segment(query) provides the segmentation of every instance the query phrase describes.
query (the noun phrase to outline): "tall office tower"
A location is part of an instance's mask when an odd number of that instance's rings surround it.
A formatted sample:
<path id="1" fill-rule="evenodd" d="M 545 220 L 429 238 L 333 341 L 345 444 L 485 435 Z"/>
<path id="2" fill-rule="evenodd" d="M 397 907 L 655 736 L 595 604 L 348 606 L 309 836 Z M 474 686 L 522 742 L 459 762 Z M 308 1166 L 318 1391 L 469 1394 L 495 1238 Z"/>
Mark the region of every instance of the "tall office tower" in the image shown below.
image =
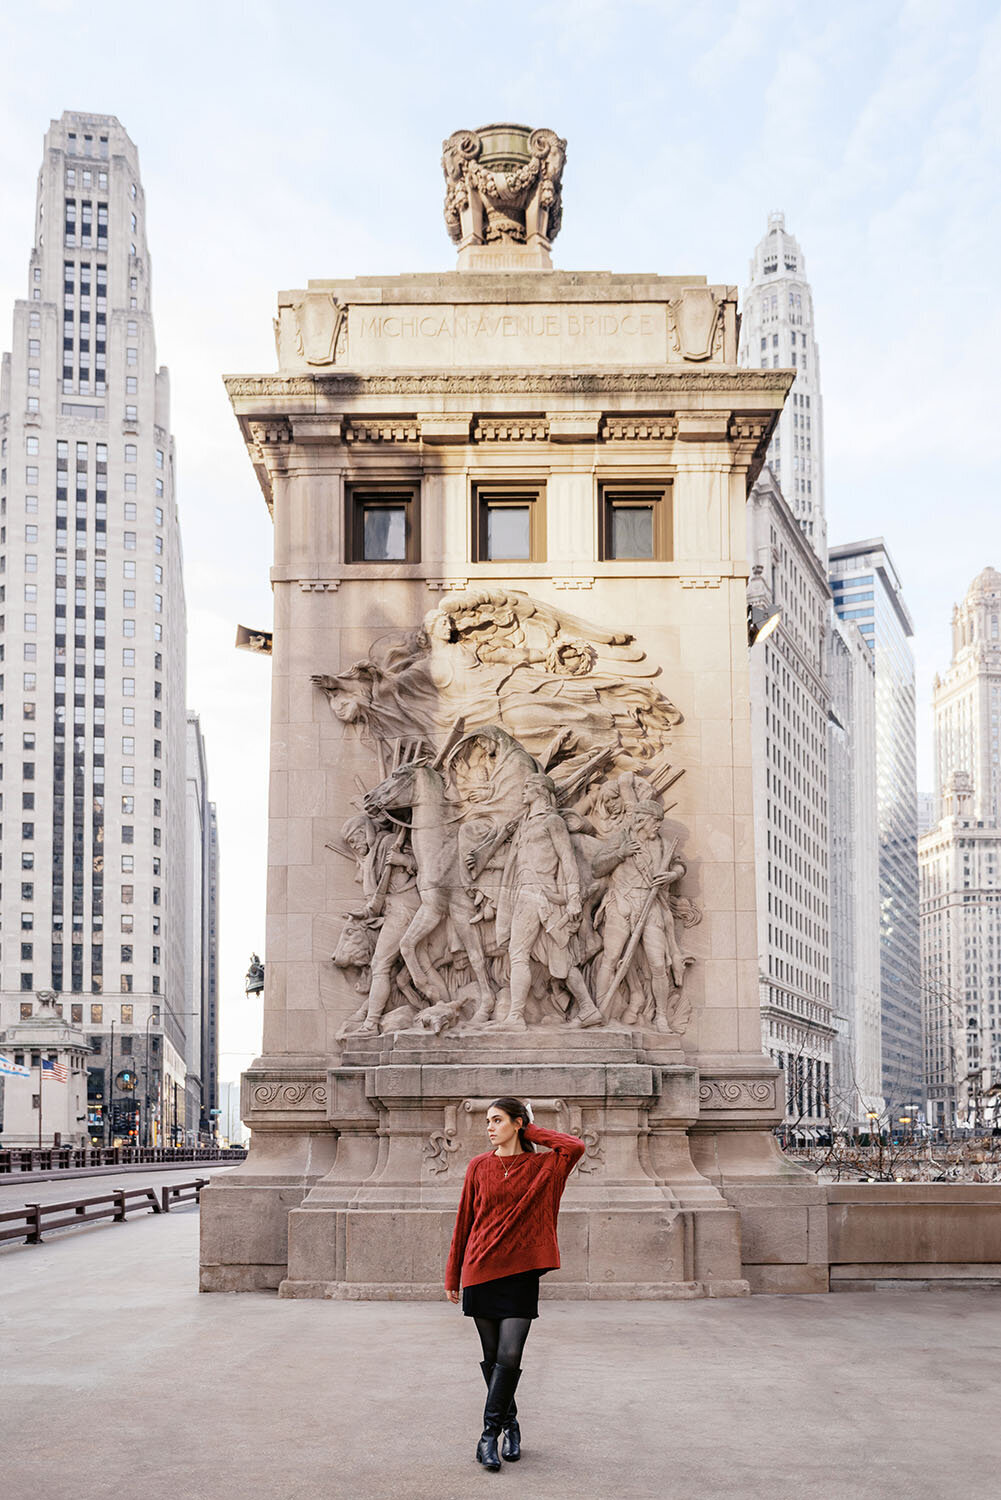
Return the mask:
<path id="1" fill-rule="evenodd" d="M 826 564 L 827 540 L 823 462 L 823 417 L 818 346 L 815 338 L 812 295 L 799 242 L 786 231 L 782 212 L 770 213 L 767 232 L 759 243 L 750 264 L 750 283 L 744 291 L 739 360 L 746 368 L 795 368 L 796 378 L 769 448 L 768 462 L 784 496 L 818 557 Z"/>
<path id="2" fill-rule="evenodd" d="M 186 779 L 185 953 L 186 1011 L 192 1021 L 187 1033 L 187 1090 L 184 1125 L 186 1139 L 210 1142 L 216 1130 L 218 1099 L 217 912 L 218 886 L 218 856 L 215 806 L 208 799 L 208 782 L 205 746 L 197 713 L 187 714 Z"/>
<path id="3" fill-rule="evenodd" d="M 767 466 L 748 498 L 749 604 L 777 605 L 782 611 L 778 628 L 750 650 L 750 674 L 760 1000 L 764 1047 L 784 1071 L 787 1125 L 806 1136 L 827 1124 L 831 1104 L 834 1030 L 831 1005 L 827 727 L 830 697 L 824 674 L 824 635 L 831 602 L 825 572 Z"/>
<path id="4" fill-rule="evenodd" d="M 830 549 L 830 571 L 835 610 L 843 621 L 854 622 L 873 654 L 875 667 L 876 772 L 879 861 L 881 1030 L 883 1058 L 882 1091 L 889 1109 L 911 1114 L 923 1099 L 918 896 L 915 691 L 913 655 L 910 644 L 913 628 L 895 569 L 882 537 Z"/>
<path id="5" fill-rule="evenodd" d="M 977 1128 L 998 1124 L 998 1094 L 991 1093 L 1001 1082 L 1001 827 L 977 817 L 976 785 L 968 771 L 954 770 L 941 789 L 942 818 L 919 842 L 921 894 L 921 941 L 925 1042 L 925 1075 L 929 1121 L 941 1129 L 958 1124 Z"/>
<path id="6" fill-rule="evenodd" d="M 926 1084 L 930 1117 L 937 1125 L 986 1124 L 983 1094 L 1001 1079 L 1001 770 L 998 763 L 1001 732 L 1001 573 L 988 566 L 973 580 L 962 604 L 954 609 L 952 620 L 952 660 L 944 676 L 935 678 L 933 696 L 937 821 L 919 841 Z"/>
<path id="7" fill-rule="evenodd" d="M 835 1123 L 843 1127 L 864 1126 L 868 1115 L 883 1111 L 881 1075 L 879 850 L 876 789 L 875 662 L 855 622 L 840 620 L 832 611 L 826 653 L 825 676 L 832 694 L 828 727 L 828 792 L 830 811 L 831 998 L 835 1027 L 833 1096 Z"/>
<path id="8" fill-rule="evenodd" d="M 12 353 L 4 356 L 0 401 L 3 482 L 0 563 L 5 603 L 3 726 L 5 734 L 0 1008 L 3 1023 L 32 1018 L 37 992 L 51 989 L 94 1048 L 89 1083 L 89 1137 L 160 1139 L 159 1079 L 164 1072 L 183 1081 L 185 1048 L 183 897 L 184 883 L 185 619 L 167 372 L 156 368 L 144 197 L 136 149 L 115 117 L 65 112 L 46 134 L 26 295 L 14 304 Z"/>
<path id="9" fill-rule="evenodd" d="M 940 796 L 953 771 L 964 771 L 972 778 L 973 818 L 995 827 L 1001 826 L 1001 766 L 999 744 L 1001 733 L 1001 573 L 988 566 L 973 580 L 962 604 L 954 609 L 952 621 L 952 661 L 944 676 L 935 678 L 933 701 L 935 749 L 936 795 Z"/>

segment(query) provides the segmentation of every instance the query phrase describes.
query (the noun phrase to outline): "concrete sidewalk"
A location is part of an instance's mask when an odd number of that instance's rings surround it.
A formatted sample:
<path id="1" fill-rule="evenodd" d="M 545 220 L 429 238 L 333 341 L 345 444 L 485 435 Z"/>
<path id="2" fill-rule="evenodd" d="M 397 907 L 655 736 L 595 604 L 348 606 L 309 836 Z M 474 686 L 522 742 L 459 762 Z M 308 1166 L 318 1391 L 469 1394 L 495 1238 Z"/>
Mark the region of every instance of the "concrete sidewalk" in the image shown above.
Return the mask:
<path id="1" fill-rule="evenodd" d="M 1001 1430 L 995 1410 L 1001 1371 L 1001 1297 L 991 1292 L 868 1294 L 685 1303 L 546 1303 L 528 1344 L 519 1400 L 526 1449 L 521 1463 L 490 1476 L 472 1462 L 484 1396 L 474 1330 L 449 1304 L 349 1304 L 196 1294 L 198 1210 L 191 1208 L 0 1253 L 0 1419 L 4 1433 L 3 1492 L 17 1500 L 102 1500 L 127 1494 L 162 1500 L 456 1500 L 498 1492 L 533 1500 L 908 1500 L 915 1496 L 994 1500 L 1001 1489 Z"/>

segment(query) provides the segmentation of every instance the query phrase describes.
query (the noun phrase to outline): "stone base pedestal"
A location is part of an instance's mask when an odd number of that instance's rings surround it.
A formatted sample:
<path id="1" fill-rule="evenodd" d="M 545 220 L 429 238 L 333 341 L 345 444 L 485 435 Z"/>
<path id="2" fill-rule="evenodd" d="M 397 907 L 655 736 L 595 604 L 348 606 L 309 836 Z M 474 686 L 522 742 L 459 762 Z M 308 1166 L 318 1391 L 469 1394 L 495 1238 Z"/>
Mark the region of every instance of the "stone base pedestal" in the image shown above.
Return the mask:
<path id="1" fill-rule="evenodd" d="M 465 1167 L 470 1157 L 487 1148 L 483 1117 L 492 1098 L 511 1093 L 530 1098 L 540 1123 L 581 1136 L 588 1148 L 567 1189 L 560 1225 L 563 1267 L 544 1282 L 546 1295 L 567 1298 L 665 1298 L 748 1294 L 741 1266 L 740 1215 L 692 1162 L 687 1135 L 699 1112 L 699 1077 L 673 1036 L 615 1028 L 591 1032 L 561 1028 L 506 1034 L 490 1028 L 437 1038 L 420 1031 L 347 1039 L 341 1064 L 327 1070 L 322 1092 L 335 1152 L 321 1176 L 313 1170 L 322 1160 L 315 1147 L 287 1165 L 298 1168 L 295 1181 L 245 1172 L 205 1194 L 202 1287 L 209 1290 L 277 1284 L 282 1297 L 438 1299 Z M 231 1208 L 260 1253 L 274 1242 L 255 1272 L 213 1260 L 216 1226 Z M 251 1084 L 270 1100 L 276 1084 Z M 283 1251 L 288 1271 L 274 1279 Z M 283 1215 L 288 1228 L 283 1242 L 277 1222 Z"/>

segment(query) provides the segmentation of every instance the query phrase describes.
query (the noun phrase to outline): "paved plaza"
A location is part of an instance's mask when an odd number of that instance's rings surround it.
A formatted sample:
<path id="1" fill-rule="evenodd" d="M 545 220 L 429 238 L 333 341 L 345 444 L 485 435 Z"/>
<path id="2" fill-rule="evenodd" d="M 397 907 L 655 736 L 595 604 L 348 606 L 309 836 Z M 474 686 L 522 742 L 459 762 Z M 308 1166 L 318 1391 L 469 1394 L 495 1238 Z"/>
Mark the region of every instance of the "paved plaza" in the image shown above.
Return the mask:
<path id="1" fill-rule="evenodd" d="M 459 1500 L 497 1490 L 529 1500 L 905 1500 L 961 1495 L 967 1500 L 996 1500 L 1001 1454 L 995 1395 L 1001 1376 L 1001 1300 L 995 1292 L 871 1294 L 680 1303 L 547 1303 L 529 1342 L 520 1398 L 526 1454 L 519 1466 L 490 1476 L 472 1463 L 483 1397 L 473 1328 L 448 1304 L 279 1301 L 275 1295 L 197 1295 L 197 1209 L 66 1233 L 41 1246 L 0 1249 L 0 1406 L 5 1434 L 3 1492 L 13 1500 L 100 1500 L 125 1493 L 161 1500 Z"/>

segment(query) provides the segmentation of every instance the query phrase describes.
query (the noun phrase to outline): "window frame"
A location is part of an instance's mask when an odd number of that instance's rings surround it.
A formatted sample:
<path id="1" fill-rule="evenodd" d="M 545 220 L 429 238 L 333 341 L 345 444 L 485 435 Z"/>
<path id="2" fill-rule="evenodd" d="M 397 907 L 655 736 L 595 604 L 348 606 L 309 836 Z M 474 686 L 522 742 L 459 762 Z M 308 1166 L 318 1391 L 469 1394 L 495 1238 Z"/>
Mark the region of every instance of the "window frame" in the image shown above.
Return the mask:
<path id="1" fill-rule="evenodd" d="M 524 565 L 547 562 L 546 482 L 541 479 L 513 480 L 509 483 L 494 481 L 473 481 L 471 496 L 471 545 L 472 561 L 476 563 Z M 524 558 L 506 557 L 491 557 L 488 553 L 488 519 L 491 508 L 523 509 L 527 505 L 529 512 L 529 556 Z"/>
<path id="2" fill-rule="evenodd" d="M 604 480 L 599 482 L 597 526 L 598 556 L 599 561 L 615 564 L 631 563 L 644 564 L 671 562 L 675 560 L 674 527 L 673 481 L 669 479 L 656 483 L 644 480 L 628 480 Z M 616 509 L 628 509 L 650 503 L 653 513 L 652 557 L 614 557 L 611 547 L 612 539 L 611 517 Z"/>
<path id="3" fill-rule="evenodd" d="M 367 483 L 349 483 L 345 488 L 345 562 L 372 567 L 419 563 L 421 558 L 420 484 L 401 484 L 393 482 L 379 484 Z M 364 557 L 364 521 L 365 509 L 373 505 L 380 505 L 384 508 L 404 508 L 406 533 L 404 558 L 372 559 Z"/>

